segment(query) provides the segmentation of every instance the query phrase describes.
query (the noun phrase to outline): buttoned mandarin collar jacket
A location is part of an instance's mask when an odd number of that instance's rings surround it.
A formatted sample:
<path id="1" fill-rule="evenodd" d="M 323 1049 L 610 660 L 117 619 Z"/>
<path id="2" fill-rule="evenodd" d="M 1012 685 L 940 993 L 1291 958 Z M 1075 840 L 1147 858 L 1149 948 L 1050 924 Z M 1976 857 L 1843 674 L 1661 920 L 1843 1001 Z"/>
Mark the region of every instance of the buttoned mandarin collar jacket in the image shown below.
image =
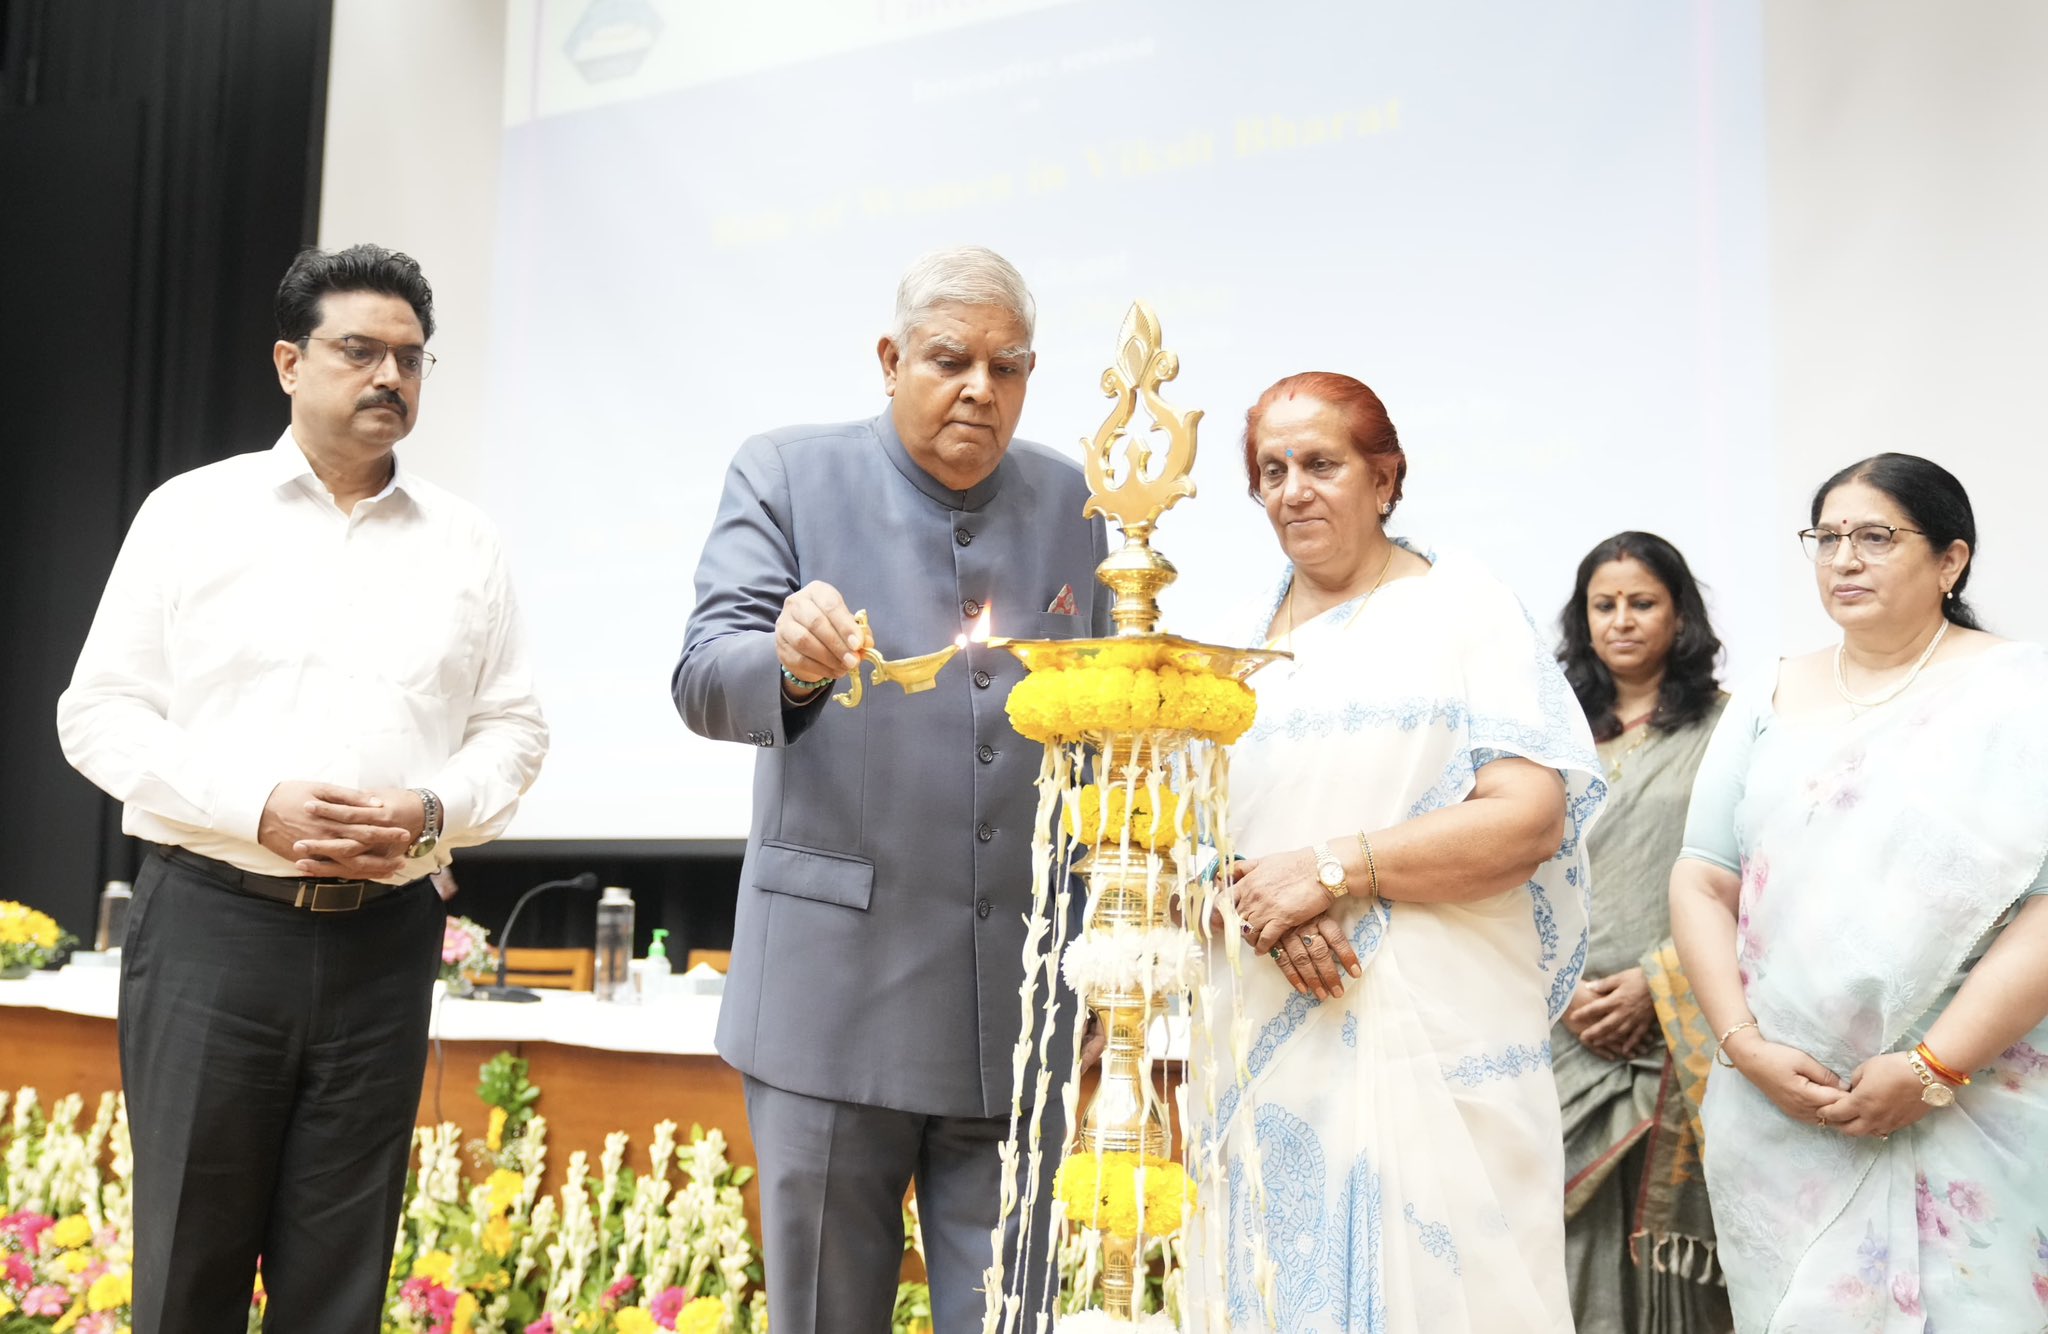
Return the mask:
<path id="1" fill-rule="evenodd" d="M 183 847 L 252 872 L 292 876 L 292 865 L 255 842 L 261 812 L 275 784 L 292 779 L 359 787 L 427 787 L 444 803 L 444 833 L 436 854 L 409 863 L 393 882 L 413 880 L 445 863 L 452 848 L 484 842 L 502 830 L 539 769 L 548 742 L 506 564 L 494 526 L 473 506 L 394 463 L 389 485 L 344 515 L 288 430 L 270 450 L 231 457 L 173 478 L 147 497 L 123 544 L 58 714 L 60 740 L 71 763 L 124 804 L 123 829 L 138 838 Z"/>
<path id="2" fill-rule="evenodd" d="M 912 460 L 887 411 L 870 421 L 787 428 L 749 439 L 736 455 L 697 573 L 697 597 L 672 685 L 679 711 L 695 732 L 757 747 L 751 826 L 736 912 L 733 963 L 719 1017 L 718 1050 L 741 1071 L 790 1092 L 936 1115 L 994 1115 L 1008 1110 L 1026 915 L 1031 910 L 1031 833 L 1042 748 L 1011 729 L 1004 704 L 1023 668 L 1007 651 L 971 643 L 940 672 L 931 690 L 908 696 L 894 683 L 868 687 L 857 710 L 820 697 L 800 707 L 783 701 L 773 627 L 787 597 L 815 579 L 834 585 L 851 608 L 869 610 L 879 652 L 892 659 L 940 649 L 968 631 L 989 603 L 997 636 L 1064 639 L 1108 633 L 1109 592 L 1093 576 L 1107 549 L 1103 523 L 1082 517 L 1088 489 L 1077 462 L 1016 439 L 992 476 L 964 492 L 946 487 Z M 1072 615 L 1051 607 L 1070 589 Z"/>

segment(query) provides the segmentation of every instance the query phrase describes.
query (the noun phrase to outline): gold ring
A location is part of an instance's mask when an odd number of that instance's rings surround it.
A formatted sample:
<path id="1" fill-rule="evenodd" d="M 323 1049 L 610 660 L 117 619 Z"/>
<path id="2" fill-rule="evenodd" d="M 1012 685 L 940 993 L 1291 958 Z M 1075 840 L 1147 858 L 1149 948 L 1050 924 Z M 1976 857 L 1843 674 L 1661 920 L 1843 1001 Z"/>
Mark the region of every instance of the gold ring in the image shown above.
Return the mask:
<path id="1" fill-rule="evenodd" d="M 1828 1123 L 1824 1110 L 1817 1113 L 1816 1125 L 1826 1126 Z"/>

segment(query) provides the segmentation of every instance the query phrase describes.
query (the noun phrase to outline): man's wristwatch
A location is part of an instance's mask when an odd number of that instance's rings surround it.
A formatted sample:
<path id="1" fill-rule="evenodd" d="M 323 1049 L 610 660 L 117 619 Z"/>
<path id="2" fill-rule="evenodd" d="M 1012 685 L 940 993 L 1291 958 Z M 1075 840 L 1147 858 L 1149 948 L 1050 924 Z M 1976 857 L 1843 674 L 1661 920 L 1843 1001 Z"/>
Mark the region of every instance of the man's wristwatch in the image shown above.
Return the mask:
<path id="1" fill-rule="evenodd" d="M 1906 1053 L 1907 1060 L 1922 1084 L 1921 1100 L 1928 1105 L 1939 1108 L 1951 1105 L 1955 1099 L 1954 1090 L 1946 1083 L 1937 1078 L 1917 1052 Z"/>
<path id="2" fill-rule="evenodd" d="M 443 826 L 443 808 L 438 796 L 428 788 L 409 789 L 421 799 L 424 814 L 421 837 L 407 850 L 407 858 L 414 859 L 425 857 L 433 853 L 440 839 Z"/>
<path id="3" fill-rule="evenodd" d="M 1333 900 L 1345 898 L 1350 892 L 1342 863 L 1333 853 L 1327 841 L 1320 841 L 1311 845 L 1311 851 L 1316 863 L 1318 881 Z"/>

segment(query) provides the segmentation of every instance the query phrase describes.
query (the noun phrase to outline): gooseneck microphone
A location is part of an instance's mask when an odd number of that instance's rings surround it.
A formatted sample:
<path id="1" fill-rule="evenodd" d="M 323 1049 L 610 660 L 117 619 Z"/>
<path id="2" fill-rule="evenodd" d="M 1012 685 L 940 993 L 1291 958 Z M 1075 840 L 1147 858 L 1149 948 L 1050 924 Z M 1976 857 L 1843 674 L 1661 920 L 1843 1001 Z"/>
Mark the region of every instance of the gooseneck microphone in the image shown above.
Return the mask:
<path id="1" fill-rule="evenodd" d="M 498 961 L 495 984 L 476 988 L 471 994 L 472 999 L 521 1003 L 538 1002 L 541 998 L 537 992 L 527 988 L 507 986 L 507 958 L 512 930 L 521 910 L 537 894 L 553 889 L 596 890 L 600 884 L 596 872 L 587 871 L 574 877 L 543 882 L 525 891 L 516 902 L 500 935 Z"/>

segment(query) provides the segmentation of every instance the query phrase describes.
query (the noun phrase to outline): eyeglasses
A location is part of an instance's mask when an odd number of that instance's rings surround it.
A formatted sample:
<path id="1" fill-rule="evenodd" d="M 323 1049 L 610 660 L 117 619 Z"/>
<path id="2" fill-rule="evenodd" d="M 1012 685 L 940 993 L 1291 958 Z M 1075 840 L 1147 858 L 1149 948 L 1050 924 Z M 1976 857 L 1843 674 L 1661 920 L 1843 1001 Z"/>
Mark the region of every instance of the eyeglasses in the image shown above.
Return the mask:
<path id="1" fill-rule="evenodd" d="M 299 341 L 323 341 L 335 344 L 345 359 L 356 369 L 369 370 L 381 366 L 387 355 L 394 357 L 400 375 L 404 378 L 422 380 L 432 373 L 436 360 L 435 356 L 419 347 L 391 345 L 373 337 L 353 334 L 340 336 L 308 336 Z"/>
<path id="2" fill-rule="evenodd" d="M 1807 556 L 1818 563 L 1829 563 L 1836 559 L 1842 541 L 1846 537 L 1856 558 L 1867 563 L 1879 563 L 1889 558 L 1897 548 L 1896 536 L 1903 533 L 1925 535 L 1921 530 L 1878 524 L 1864 524 L 1856 527 L 1846 534 L 1819 528 L 1801 531 L 1798 535 Z"/>

